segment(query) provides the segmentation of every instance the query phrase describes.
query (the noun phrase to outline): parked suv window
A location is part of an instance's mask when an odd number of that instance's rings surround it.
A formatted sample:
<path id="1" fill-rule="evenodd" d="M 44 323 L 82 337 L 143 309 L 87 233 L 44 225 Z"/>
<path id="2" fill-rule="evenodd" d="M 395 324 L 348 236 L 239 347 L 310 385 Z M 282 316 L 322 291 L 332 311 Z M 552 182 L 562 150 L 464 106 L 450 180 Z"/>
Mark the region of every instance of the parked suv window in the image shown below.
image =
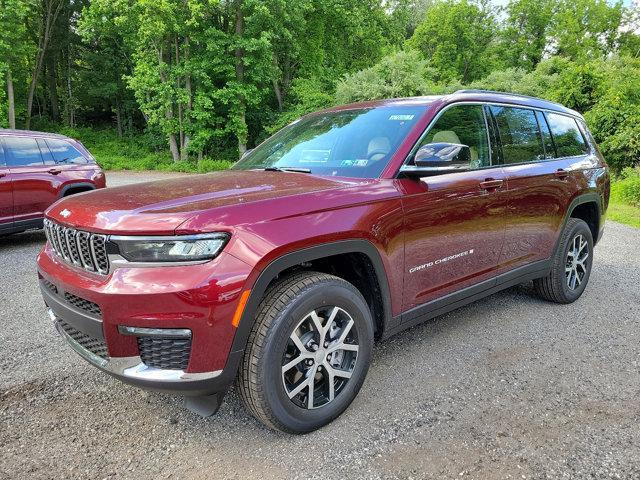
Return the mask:
<path id="1" fill-rule="evenodd" d="M 545 158 L 545 154 L 540 132 L 536 118 L 535 111 L 527 109 L 507 107 L 500 107 L 492 106 L 491 110 L 497 122 L 500 136 L 504 160 L 504 164 L 515 164 L 541 160 Z"/>
<path id="2" fill-rule="evenodd" d="M 574 118 L 563 115 L 551 113 L 546 114 L 557 151 L 557 157 L 566 157 L 582 155 L 588 152 L 588 148 L 582 135 Z"/>
<path id="3" fill-rule="evenodd" d="M 420 146 L 432 143 L 452 143 L 465 145 L 469 147 L 471 152 L 471 168 L 479 168 L 491 165 L 488 137 L 483 109 L 481 105 L 461 105 L 449 108 L 441 115 L 422 141 Z"/>
<path id="4" fill-rule="evenodd" d="M 57 139 L 47 139 L 46 141 L 56 164 L 84 164 L 88 163 L 87 159 L 76 149 L 72 145 L 65 141 Z"/>
<path id="5" fill-rule="evenodd" d="M 7 162 L 9 166 L 42 166 L 43 162 L 39 147 L 35 139 L 26 137 L 5 137 L 5 145 L 8 151 Z"/>
<path id="6" fill-rule="evenodd" d="M 537 119 L 541 132 L 544 145 L 545 153 L 545 158 L 552 159 L 556 157 L 555 149 L 553 141 L 549 127 L 543 113 L 539 111 L 536 111 L 536 115 Z"/>

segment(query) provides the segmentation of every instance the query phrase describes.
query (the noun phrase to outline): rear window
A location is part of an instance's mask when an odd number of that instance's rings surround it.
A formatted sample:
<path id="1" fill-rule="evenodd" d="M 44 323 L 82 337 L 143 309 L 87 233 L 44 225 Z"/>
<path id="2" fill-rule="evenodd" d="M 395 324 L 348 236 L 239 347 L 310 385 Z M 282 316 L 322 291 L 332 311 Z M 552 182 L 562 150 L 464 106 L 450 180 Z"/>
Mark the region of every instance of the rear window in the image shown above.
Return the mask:
<path id="1" fill-rule="evenodd" d="M 523 163 L 540 160 L 545 158 L 545 154 L 541 136 L 536 118 L 535 111 L 527 109 L 508 107 L 500 107 L 492 106 L 491 110 L 497 122 L 503 153 L 504 163 L 509 164 Z"/>
<path id="2" fill-rule="evenodd" d="M 53 159 L 56 164 L 85 164 L 89 162 L 81 153 L 67 141 L 56 139 L 47 139 L 46 141 L 49 147 Z"/>
<path id="3" fill-rule="evenodd" d="M 558 157 L 566 157 L 582 155 L 588 152 L 588 147 L 579 129 L 575 119 L 568 116 L 552 113 L 547 113 L 546 115 L 555 145 Z"/>
<path id="4" fill-rule="evenodd" d="M 5 137 L 4 142 L 8 152 L 7 159 L 7 164 L 10 166 L 43 166 L 43 160 L 37 143 L 35 139 L 26 137 Z"/>

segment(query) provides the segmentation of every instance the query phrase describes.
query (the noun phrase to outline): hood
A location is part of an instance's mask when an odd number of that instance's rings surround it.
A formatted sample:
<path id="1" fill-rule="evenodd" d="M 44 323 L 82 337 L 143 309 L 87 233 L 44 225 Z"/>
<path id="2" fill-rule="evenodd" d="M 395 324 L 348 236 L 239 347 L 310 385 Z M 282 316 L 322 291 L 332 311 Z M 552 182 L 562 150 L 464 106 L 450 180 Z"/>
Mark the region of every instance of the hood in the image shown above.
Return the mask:
<path id="1" fill-rule="evenodd" d="M 236 170 L 189 176 L 146 183 L 103 189 L 68 197 L 54 204 L 46 213 L 47 217 L 59 222 L 76 228 L 105 233 L 134 234 L 138 233 L 159 234 L 171 233 L 179 226 L 198 212 L 242 204 L 253 203 L 271 199 L 346 187 L 353 185 L 353 179 L 349 181 L 290 172 L 244 171 Z"/>

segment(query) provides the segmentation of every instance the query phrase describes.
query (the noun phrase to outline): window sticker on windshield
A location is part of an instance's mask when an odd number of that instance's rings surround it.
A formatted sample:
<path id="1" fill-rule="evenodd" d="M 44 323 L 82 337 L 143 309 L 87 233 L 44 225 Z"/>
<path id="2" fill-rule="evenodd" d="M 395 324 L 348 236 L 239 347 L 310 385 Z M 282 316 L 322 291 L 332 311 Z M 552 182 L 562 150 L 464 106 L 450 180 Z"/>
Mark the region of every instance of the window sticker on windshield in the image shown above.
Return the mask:
<path id="1" fill-rule="evenodd" d="M 369 164 L 367 159 L 350 159 L 348 160 L 342 160 L 340 164 L 341 167 L 365 167 Z"/>
<path id="2" fill-rule="evenodd" d="M 416 116 L 412 114 L 398 114 L 394 115 L 390 115 L 389 120 L 394 121 L 409 121 L 411 120 Z"/>

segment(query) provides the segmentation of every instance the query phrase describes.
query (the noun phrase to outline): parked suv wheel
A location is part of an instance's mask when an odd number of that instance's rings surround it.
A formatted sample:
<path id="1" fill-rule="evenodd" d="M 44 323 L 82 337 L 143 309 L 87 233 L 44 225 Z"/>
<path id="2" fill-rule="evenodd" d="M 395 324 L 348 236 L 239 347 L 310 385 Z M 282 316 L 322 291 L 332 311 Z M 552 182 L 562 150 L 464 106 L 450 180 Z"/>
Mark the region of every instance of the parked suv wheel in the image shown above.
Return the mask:
<path id="1" fill-rule="evenodd" d="M 548 276 L 534 280 L 534 285 L 538 294 L 544 299 L 558 303 L 571 303 L 578 299 L 582 294 L 588 282 L 591 270 L 593 258 L 593 240 L 591 231 L 588 226 L 582 219 L 570 218 L 565 226 L 556 252 L 554 256 L 551 271 Z"/>
<path id="2" fill-rule="evenodd" d="M 357 394 L 367 373 L 372 353 L 374 335 L 372 317 L 366 302 L 358 290 L 351 284 L 335 276 L 313 272 L 304 272 L 287 277 L 269 288 L 259 308 L 255 324 L 250 335 L 239 376 L 240 396 L 250 412 L 269 427 L 291 433 L 306 433 L 321 427 L 339 416 L 349 405 Z"/>

